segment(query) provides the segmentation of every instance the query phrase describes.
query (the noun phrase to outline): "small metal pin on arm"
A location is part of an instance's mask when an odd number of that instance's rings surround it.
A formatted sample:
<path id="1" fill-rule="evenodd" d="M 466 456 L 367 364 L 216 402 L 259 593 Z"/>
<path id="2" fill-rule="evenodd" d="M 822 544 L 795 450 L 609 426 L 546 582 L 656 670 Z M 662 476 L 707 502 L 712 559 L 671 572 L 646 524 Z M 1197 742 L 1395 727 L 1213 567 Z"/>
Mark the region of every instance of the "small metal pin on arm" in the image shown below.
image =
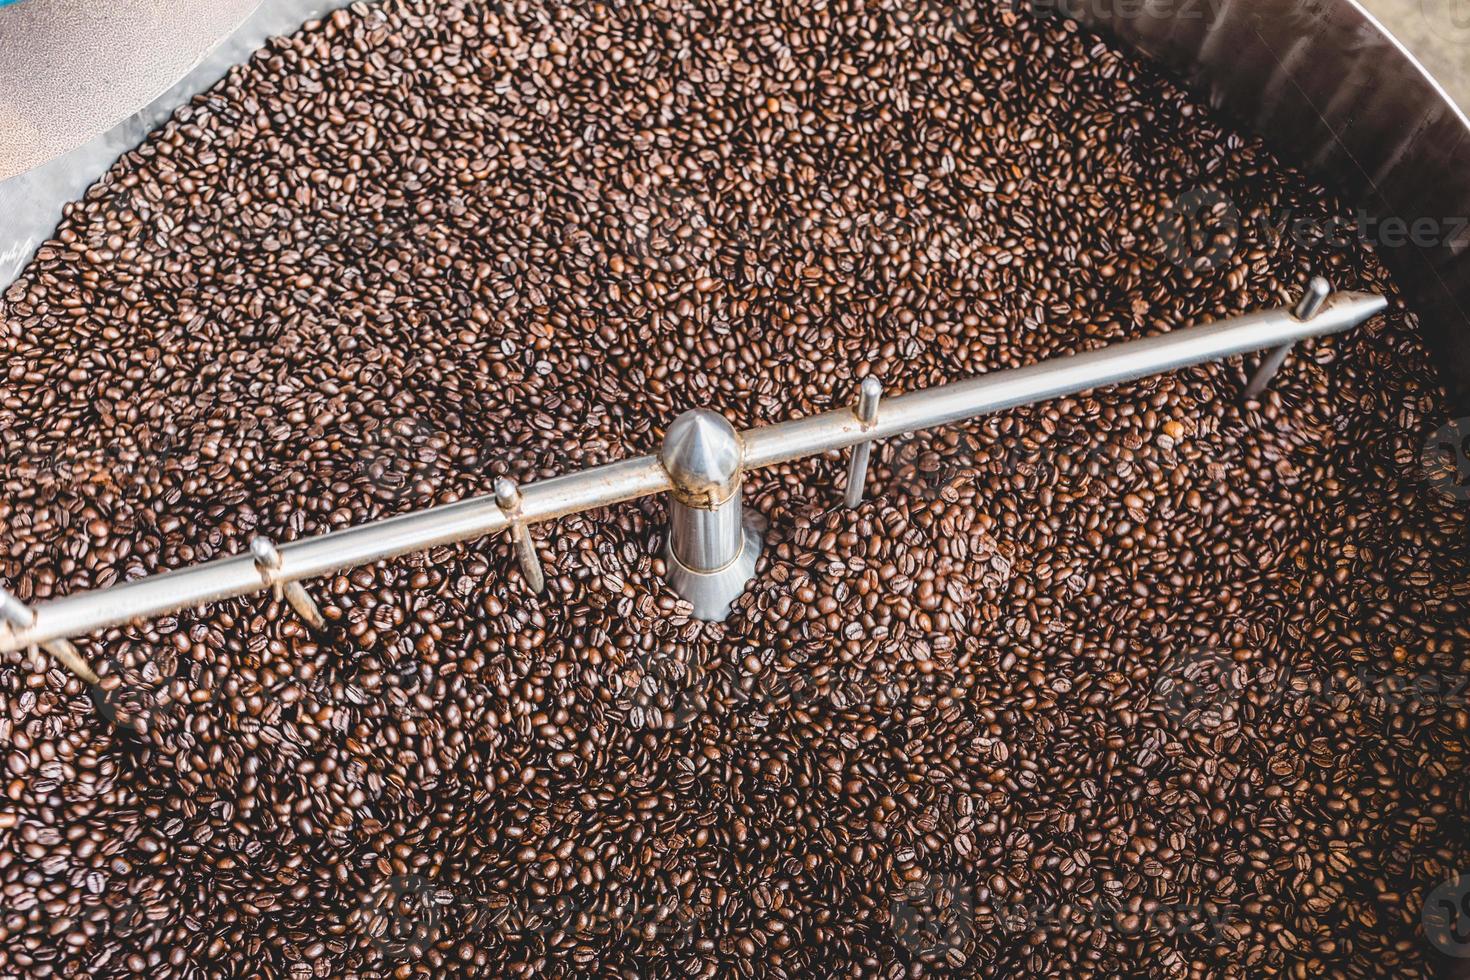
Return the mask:
<path id="1" fill-rule="evenodd" d="M 851 449 L 847 474 L 845 504 L 850 509 L 858 507 L 863 500 L 866 478 L 871 454 L 872 440 L 857 443 Z M 882 386 L 878 379 L 870 376 L 861 383 L 854 413 L 864 429 L 871 427 L 876 421 L 879 402 L 882 394 Z"/>
<path id="2" fill-rule="evenodd" d="M 512 480 L 503 477 L 496 480 L 494 490 L 497 504 L 510 522 L 510 531 L 523 574 L 532 592 L 540 594 L 545 588 L 545 578 L 540 558 L 522 515 L 522 498 L 517 484 Z"/>
<path id="3" fill-rule="evenodd" d="M 272 590 L 275 598 L 279 601 L 284 598 L 304 621 L 316 631 L 326 628 L 326 622 L 317 605 L 300 583 L 292 581 L 281 582 L 276 576 L 282 565 L 282 558 L 274 542 L 269 537 L 257 536 L 250 542 L 250 550 L 255 562 L 255 566 Z"/>
<path id="4" fill-rule="evenodd" d="M 38 646 L 89 685 L 100 685 L 100 678 L 90 667 L 70 641 L 63 638 L 42 642 Z M 8 627 L 24 629 L 34 625 L 37 613 L 7 590 L 0 588 L 0 617 Z"/>
<path id="5" fill-rule="evenodd" d="M 1264 390 L 1280 369 L 1295 343 L 1280 346 L 1269 351 L 1259 363 L 1244 392 L 1244 397 L 1248 400 L 1257 398 Z M 1293 317 L 1299 321 L 1306 322 L 1314 318 L 1322 308 L 1332 291 L 1330 283 L 1321 276 L 1311 279 L 1306 291 L 1292 310 Z"/>

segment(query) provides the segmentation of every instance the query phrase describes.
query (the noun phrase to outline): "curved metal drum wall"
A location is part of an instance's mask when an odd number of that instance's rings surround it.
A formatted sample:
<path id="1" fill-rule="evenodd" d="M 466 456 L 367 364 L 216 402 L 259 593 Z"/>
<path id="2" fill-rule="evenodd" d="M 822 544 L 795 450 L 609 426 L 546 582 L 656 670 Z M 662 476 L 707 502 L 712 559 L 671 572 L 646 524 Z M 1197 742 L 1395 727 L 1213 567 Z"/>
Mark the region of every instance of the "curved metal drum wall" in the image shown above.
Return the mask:
<path id="1" fill-rule="evenodd" d="M 1165 64 L 1211 104 L 1266 138 L 1284 159 L 1301 164 L 1340 189 L 1377 219 L 1398 218 L 1410 228 L 1422 218 L 1434 222 L 1434 244 L 1380 244 L 1378 248 L 1417 315 L 1459 410 L 1470 406 L 1470 226 L 1470 120 L 1402 45 L 1355 0 L 1044 0 L 1045 4 Z"/>

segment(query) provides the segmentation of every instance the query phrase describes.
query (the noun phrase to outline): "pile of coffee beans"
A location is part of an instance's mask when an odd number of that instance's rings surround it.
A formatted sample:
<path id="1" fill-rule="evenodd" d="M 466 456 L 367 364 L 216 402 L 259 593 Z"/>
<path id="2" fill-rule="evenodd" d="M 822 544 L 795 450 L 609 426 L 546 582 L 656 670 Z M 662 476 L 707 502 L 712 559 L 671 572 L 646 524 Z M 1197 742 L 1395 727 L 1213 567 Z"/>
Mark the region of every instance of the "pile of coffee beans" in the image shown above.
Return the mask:
<path id="1" fill-rule="evenodd" d="M 32 651 L 0 662 L 0 975 L 34 977 L 428 977 L 1423 976 L 1437 957 L 1470 952 L 1433 918 L 1470 856 L 1467 507 L 1420 451 L 1448 410 L 1430 358 L 1370 246 L 1282 233 L 1282 214 L 1329 222 L 1349 208 L 1140 63 L 1068 23 L 997 3 L 724 0 L 396 0 L 348 8 L 268 46 L 115 165 L 5 294 L 0 392 L 0 574 L 24 600 L 40 602 L 243 551 L 256 533 L 287 541 L 524 482 L 650 451 L 679 411 L 711 406 L 743 428 L 846 405 L 866 374 L 902 391 L 1291 301 L 1312 274 L 1395 297 L 1392 311 L 1354 332 L 1302 346 L 1261 401 L 1243 402 L 1239 359 L 1048 403 L 879 446 L 865 504 L 846 511 L 836 454 L 751 474 L 745 501 L 769 527 L 758 578 L 726 624 L 700 624 L 663 583 L 661 499 L 597 511 L 536 529 L 549 589 L 529 595 L 505 538 L 445 548 L 308 582 L 329 623 L 317 634 L 269 596 L 235 600 L 77 640 L 104 680 L 94 691 Z"/>

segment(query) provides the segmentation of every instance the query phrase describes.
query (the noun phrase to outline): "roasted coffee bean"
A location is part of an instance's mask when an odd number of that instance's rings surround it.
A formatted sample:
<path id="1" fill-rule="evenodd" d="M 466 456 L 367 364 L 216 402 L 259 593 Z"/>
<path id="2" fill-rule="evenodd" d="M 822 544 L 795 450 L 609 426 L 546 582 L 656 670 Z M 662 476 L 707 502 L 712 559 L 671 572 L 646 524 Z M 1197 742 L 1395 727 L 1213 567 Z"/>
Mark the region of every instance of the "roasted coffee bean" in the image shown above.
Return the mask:
<path id="1" fill-rule="evenodd" d="M 1418 453 L 1448 411 L 1432 362 L 1373 250 L 1276 233 L 1282 215 L 1336 221 L 1351 209 L 1147 66 L 1066 22 L 1009 2 L 391 2 L 353 5 L 268 46 L 129 153 L 70 211 L 0 307 L 3 578 L 37 603 L 246 550 L 252 535 L 297 539 L 649 451 L 680 410 L 710 406 L 748 427 L 846 405 L 865 374 L 895 393 L 1290 301 L 1312 274 L 1395 298 L 1389 313 L 1357 331 L 1301 346 L 1259 402 L 1240 401 L 1247 364 L 1211 364 L 879 444 L 862 507 L 841 509 L 842 460 L 817 457 L 749 475 L 746 504 L 770 527 L 758 577 L 725 624 L 700 624 L 663 583 L 663 502 L 649 499 L 533 528 L 548 592 L 527 594 L 508 540 L 475 541 L 306 582 L 329 626 L 318 635 L 265 595 L 78 638 L 105 682 L 94 692 L 35 655 L 0 662 L 0 975 L 47 977 L 614 977 L 1423 976 L 1435 951 L 1420 927 L 1422 895 L 1470 863 L 1467 811 L 1466 508 L 1426 482 Z"/>

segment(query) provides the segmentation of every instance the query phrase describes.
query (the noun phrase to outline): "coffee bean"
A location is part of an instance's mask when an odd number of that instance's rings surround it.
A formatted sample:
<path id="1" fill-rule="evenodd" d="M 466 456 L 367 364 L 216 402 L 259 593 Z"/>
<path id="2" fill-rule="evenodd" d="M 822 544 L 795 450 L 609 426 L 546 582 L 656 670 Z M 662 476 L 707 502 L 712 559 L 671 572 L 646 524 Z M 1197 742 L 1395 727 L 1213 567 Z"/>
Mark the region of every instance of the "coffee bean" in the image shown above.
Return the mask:
<path id="1" fill-rule="evenodd" d="M 846 405 L 868 373 L 896 393 L 1291 301 L 1311 273 L 1396 301 L 1369 327 L 1300 347 L 1261 400 L 1241 406 L 1242 363 L 1208 365 L 879 443 L 862 507 L 840 508 L 842 459 L 812 458 L 749 474 L 746 505 L 770 526 L 758 577 L 725 624 L 701 624 L 663 582 L 664 503 L 646 499 L 532 529 L 548 575 L 545 596 L 527 595 L 507 540 L 473 541 L 306 582 L 329 626 L 316 634 L 269 596 L 234 600 L 77 640 L 104 680 L 95 692 L 25 654 L 1 662 L 0 976 L 830 977 L 1425 974 L 1430 953 L 1415 902 L 1470 861 L 1464 808 L 1466 511 L 1426 482 L 1417 459 L 1448 410 L 1431 360 L 1376 255 L 1353 241 L 1334 249 L 1267 232 L 1280 215 L 1350 216 L 1346 203 L 1234 131 L 1163 75 L 1067 22 L 1008 5 L 836 1 L 812 4 L 399 0 L 347 8 L 270 44 L 124 157 L 84 198 L 5 296 L 0 469 L 5 581 L 37 603 L 244 551 L 257 533 L 288 541 L 652 451 L 679 411 L 710 406 L 751 427 Z"/>

